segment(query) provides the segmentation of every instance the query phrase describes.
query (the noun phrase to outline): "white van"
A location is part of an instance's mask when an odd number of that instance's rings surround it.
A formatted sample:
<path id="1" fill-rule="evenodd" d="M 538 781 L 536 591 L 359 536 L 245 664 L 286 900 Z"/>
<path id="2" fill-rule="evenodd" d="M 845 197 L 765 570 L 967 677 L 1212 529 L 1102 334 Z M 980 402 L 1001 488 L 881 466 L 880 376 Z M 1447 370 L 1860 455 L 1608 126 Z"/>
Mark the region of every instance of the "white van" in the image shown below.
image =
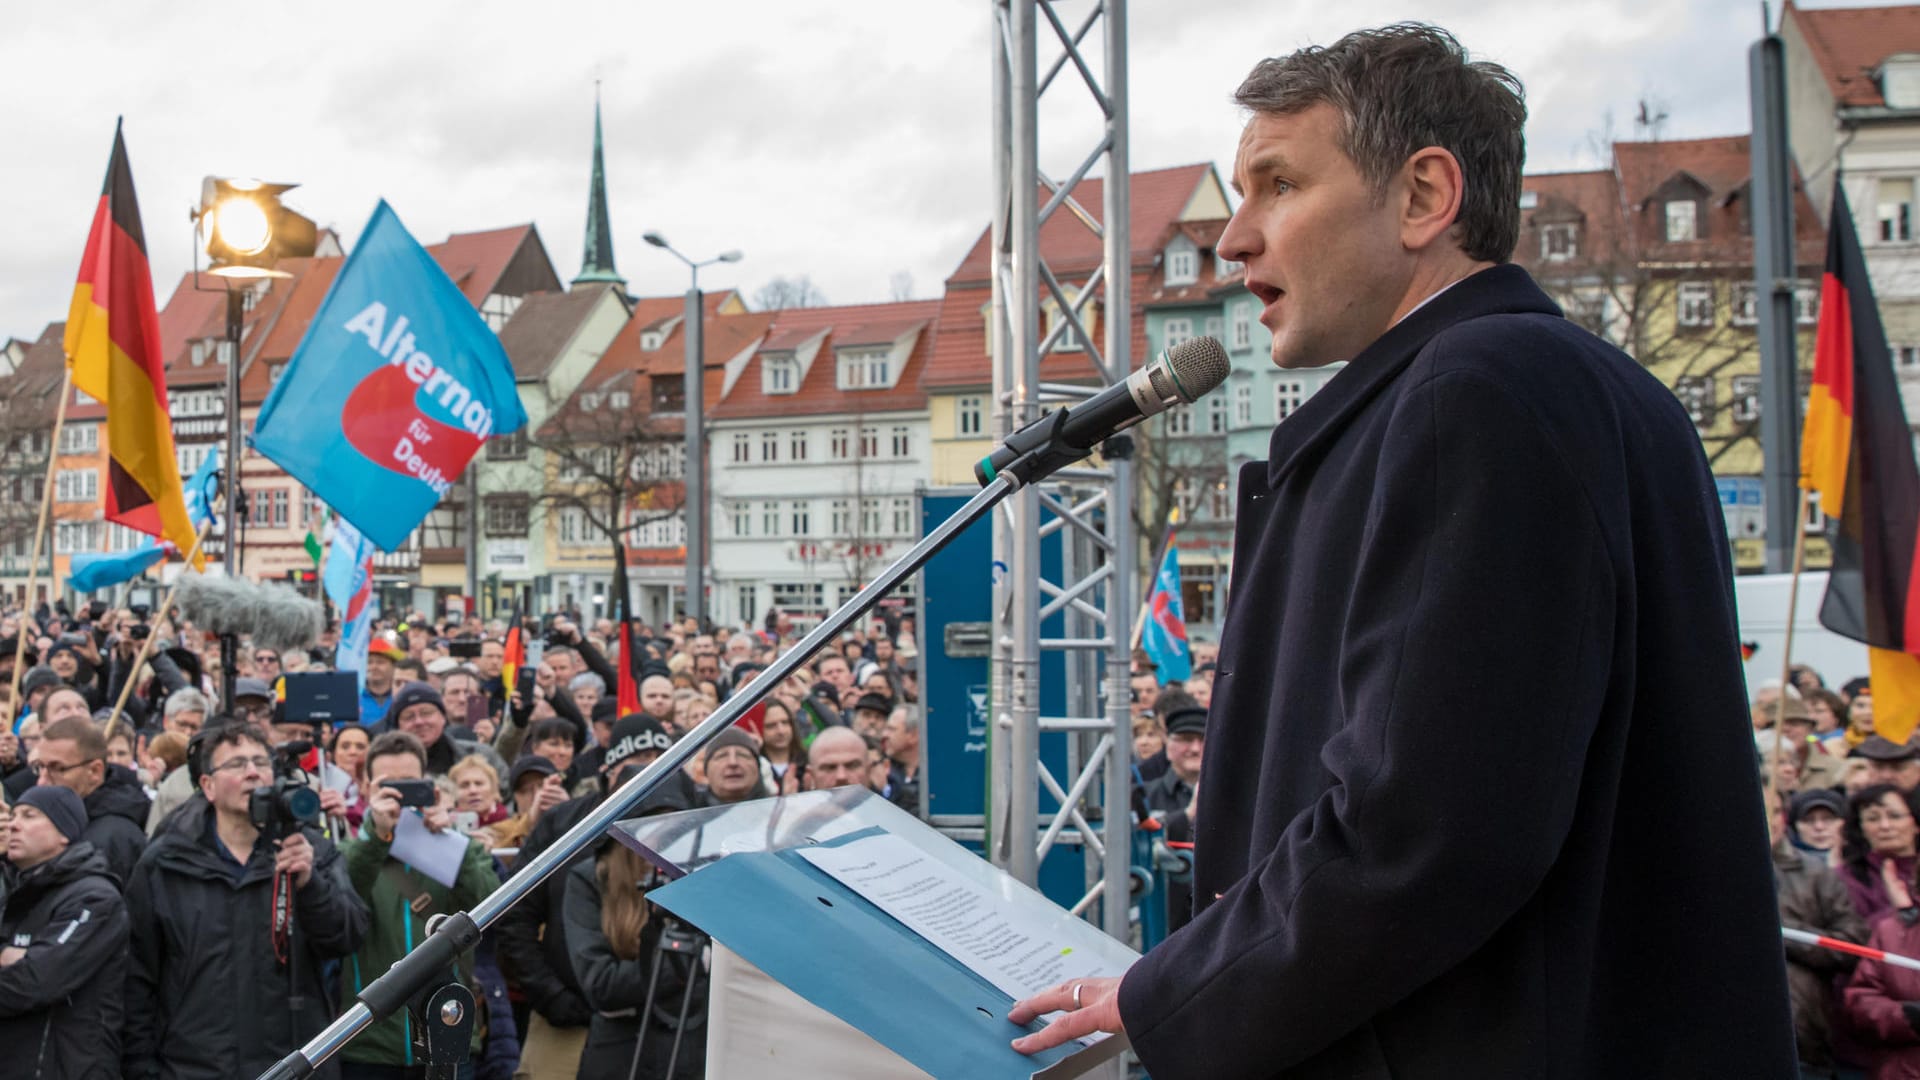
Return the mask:
<path id="1" fill-rule="evenodd" d="M 1789 574 L 1743 575 L 1734 579 L 1741 641 L 1760 646 L 1745 664 L 1749 701 L 1760 683 L 1781 678 L 1791 578 Z M 1828 573 L 1811 571 L 1801 574 L 1791 661 L 1808 665 L 1821 674 L 1828 687 L 1836 690 L 1848 680 L 1868 674 L 1867 646 L 1826 629 L 1819 621 L 1819 611 L 1827 589 Z"/>

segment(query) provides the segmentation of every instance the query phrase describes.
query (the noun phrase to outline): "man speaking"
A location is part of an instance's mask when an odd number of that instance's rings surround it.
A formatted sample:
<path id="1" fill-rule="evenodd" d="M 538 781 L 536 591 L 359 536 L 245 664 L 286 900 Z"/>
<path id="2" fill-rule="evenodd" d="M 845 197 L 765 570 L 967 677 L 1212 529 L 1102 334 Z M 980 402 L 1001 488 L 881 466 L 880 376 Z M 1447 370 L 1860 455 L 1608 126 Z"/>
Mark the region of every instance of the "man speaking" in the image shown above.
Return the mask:
<path id="1" fill-rule="evenodd" d="M 1240 472 L 1233 574 L 1196 805 L 1195 919 L 1118 978 L 1068 983 L 1020 1004 L 1012 1021 L 1065 1009 L 1053 1026 L 1014 1045 L 1028 1052 L 1095 1030 L 1125 1031 L 1155 1080 L 1245 1077 L 1793 1077 L 1792 1030 L 1735 626 L 1728 547 L 1714 485 L 1692 424 L 1672 394 L 1633 360 L 1573 325 L 1510 258 L 1518 235 L 1525 110 L 1518 81 L 1430 26 L 1396 25 L 1258 64 L 1235 97 L 1250 113 L 1233 170 L 1243 200 L 1218 244 L 1221 258 L 1242 261 L 1280 368 L 1351 362 L 1273 434 L 1271 457 Z"/>

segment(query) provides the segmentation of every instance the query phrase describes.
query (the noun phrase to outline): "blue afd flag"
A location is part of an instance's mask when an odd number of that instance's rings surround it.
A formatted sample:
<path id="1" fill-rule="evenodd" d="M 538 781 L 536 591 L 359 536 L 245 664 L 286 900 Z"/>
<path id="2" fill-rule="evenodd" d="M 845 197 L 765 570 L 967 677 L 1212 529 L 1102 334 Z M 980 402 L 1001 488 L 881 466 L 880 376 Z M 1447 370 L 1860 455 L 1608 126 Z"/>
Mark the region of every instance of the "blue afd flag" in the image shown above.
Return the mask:
<path id="1" fill-rule="evenodd" d="M 90 593 L 130 581 L 164 560 L 167 549 L 150 537 L 145 537 L 143 543 L 129 551 L 76 553 L 71 558 L 71 571 L 67 580 L 68 587 L 76 593 Z"/>
<path id="2" fill-rule="evenodd" d="M 1170 542 L 1148 598 L 1148 613 L 1142 636 L 1142 647 L 1157 666 L 1156 679 L 1163 686 L 1170 681 L 1184 681 L 1191 677 L 1191 657 L 1182 606 L 1177 546 Z"/>
<path id="3" fill-rule="evenodd" d="M 383 550 L 396 550 L 451 487 L 489 436 L 516 431 L 527 422 L 507 355 L 472 305 L 382 200 L 321 305 L 293 358 L 261 409 L 250 444 L 323 499 Z"/>
<path id="4" fill-rule="evenodd" d="M 192 476 L 184 485 L 185 502 L 191 523 L 196 528 L 214 517 L 212 506 L 220 495 L 217 474 L 220 469 L 221 450 L 217 443 L 204 458 Z"/>

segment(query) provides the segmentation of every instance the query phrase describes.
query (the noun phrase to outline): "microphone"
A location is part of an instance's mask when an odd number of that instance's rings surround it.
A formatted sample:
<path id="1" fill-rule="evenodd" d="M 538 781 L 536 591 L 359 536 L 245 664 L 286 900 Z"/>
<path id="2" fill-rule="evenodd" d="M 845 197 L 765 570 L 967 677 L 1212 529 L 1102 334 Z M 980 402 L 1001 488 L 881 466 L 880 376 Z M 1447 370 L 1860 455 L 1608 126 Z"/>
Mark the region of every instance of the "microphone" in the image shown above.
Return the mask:
<path id="1" fill-rule="evenodd" d="M 217 577 L 190 572 L 182 575 L 175 587 L 175 600 L 183 618 L 212 633 L 251 637 L 255 646 L 281 652 L 308 647 L 321 636 L 323 625 L 323 610 L 318 602 L 302 597 L 284 585 L 256 583 L 247 579 L 224 576 Z"/>
<path id="2" fill-rule="evenodd" d="M 1173 346 L 1126 378 L 1080 404 L 1050 412 L 1015 433 L 975 466 L 975 476 L 983 487 L 1000 474 L 1010 472 L 1022 483 L 1032 483 L 1086 456 L 1111 436 L 1171 407 L 1188 404 L 1220 387 L 1231 370 L 1226 352 L 1218 339 L 1206 335 Z"/>

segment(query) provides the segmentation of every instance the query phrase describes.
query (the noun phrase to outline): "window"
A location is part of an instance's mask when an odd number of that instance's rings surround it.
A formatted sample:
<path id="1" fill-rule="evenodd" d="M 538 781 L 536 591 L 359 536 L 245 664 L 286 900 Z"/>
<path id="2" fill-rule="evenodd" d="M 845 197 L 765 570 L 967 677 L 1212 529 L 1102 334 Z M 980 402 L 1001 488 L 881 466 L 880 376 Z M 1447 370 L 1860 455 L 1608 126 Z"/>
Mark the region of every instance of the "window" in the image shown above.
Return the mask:
<path id="1" fill-rule="evenodd" d="M 839 537 L 847 535 L 850 531 L 850 504 L 848 500 L 841 499 L 830 502 L 830 536 Z"/>
<path id="2" fill-rule="evenodd" d="M 54 541 L 55 552 L 67 554 L 100 550 L 100 522 L 86 521 L 82 522 L 56 522 Z"/>
<path id="3" fill-rule="evenodd" d="M 268 520 L 273 528 L 287 528 L 289 524 L 289 492 L 285 489 L 276 489 L 270 492 L 270 512 Z"/>
<path id="4" fill-rule="evenodd" d="M 582 510 L 576 507 L 565 507 L 560 510 L 557 520 L 558 538 L 560 543 L 564 545 L 580 544 L 584 540 L 586 528 L 585 516 Z"/>
<path id="5" fill-rule="evenodd" d="M 1163 325 L 1163 347 L 1170 349 L 1193 338 L 1193 325 L 1190 319 L 1183 318 L 1179 319 L 1167 319 Z"/>
<path id="6" fill-rule="evenodd" d="M 1226 478 L 1220 477 L 1208 488 L 1208 506 L 1210 515 L 1216 520 L 1225 521 L 1232 519 L 1232 493 Z"/>
<path id="7" fill-rule="evenodd" d="M 1731 381 L 1731 392 L 1730 413 L 1734 422 L 1745 423 L 1756 421 L 1761 417 L 1761 377 L 1753 375 L 1734 376 Z"/>
<path id="8" fill-rule="evenodd" d="M 761 462 L 777 462 L 779 458 L 779 437 L 777 433 L 772 431 L 762 433 L 761 440 Z"/>
<path id="9" fill-rule="evenodd" d="M 1697 204 L 1693 200 L 1677 199 L 1665 203 L 1665 237 L 1667 242 L 1688 242 L 1698 239 L 1697 222 Z"/>
<path id="10" fill-rule="evenodd" d="M 805 430 L 789 432 L 789 440 L 790 460 L 798 462 L 806 461 L 808 457 L 808 436 Z"/>
<path id="11" fill-rule="evenodd" d="M 492 438 L 487 445 L 487 455 L 490 461 L 515 461 L 524 460 L 527 455 L 527 442 L 524 427 L 522 430 Z"/>
<path id="12" fill-rule="evenodd" d="M 201 366 L 206 362 L 208 341 L 204 339 L 198 339 L 191 342 L 190 353 L 190 363 L 195 366 Z"/>
<path id="13" fill-rule="evenodd" d="M 912 500 L 904 498 L 896 498 L 891 501 L 892 535 L 904 537 L 912 535 Z"/>
<path id="14" fill-rule="evenodd" d="M 739 622 L 751 624 L 757 620 L 757 587 L 752 584 L 742 584 L 737 587 L 737 599 L 739 618 Z"/>
<path id="15" fill-rule="evenodd" d="M 1216 251 L 1216 260 L 1215 275 L 1217 279 L 1225 280 L 1241 273 L 1245 266 L 1240 262 L 1229 259 Z"/>
<path id="16" fill-rule="evenodd" d="M 96 451 L 98 447 L 98 424 L 68 424 L 62 427 L 59 442 L 59 451 L 64 454 L 89 453 Z"/>
<path id="17" fill-rule="evenodd" d="M 1893 346 L 1891 350 L 1896 368 L 1906 370 L 1920 369 L 1920 346 L 1906 345 Z"/>
<path id="18" fill-rule="evenodd" d="M 733 534 L 737 537 L 747 537 L 751 535 L 751 508 L 749 503 L 742 501 L 737 501 L 730 504 L 730 514 Z"/>
<path id="19" fill-rule="evenodd" d="M 1809 491 L 1807 500 L 1805 530 L 1809 534 L 1823 534 L 1825 530 L 1826 517 L 1821 505 L 1821 494 L 1817 491 Z"/>
<path id="20" fill-rule="evenodd" d="M 881 512 L 878 498 L 865 498 L 860 501 L 860 535 L 870 537 L 879 535 L 881 531 Z"/>
<path id="21" fill-rule="evenodd" d="M 1709 376 L 1682 376 L 1676 381 L 1675 392 L 1696 427 L 1707 428 L 1712 426 L 1716 404 L 1714 380 Z"/>
<path id="22" fill-rule="evenodd" d="M 1577 225 L 1573 223 L 1547 224 L 1541 228 L 1541 258 L 1549 262 L 1569 260 L 1577 256 Z M 1691 207 L 1692 203 L 1668 205 L 1685 205 Z"/>
<path id="23" fill-rule="evenodd" d="M 1714 288 L 1711 282 L 1682 282 L 1676 290 L 1678 323 L 1683 327 L 1711 327 L 1714 323 Z"/>
<path id="24" fill-rule="evenodd" d="M 897 425 L 891 428 L 891 444 L 892 456 L 896 458 L 906 458 L 911 456 L 911 447 L 910 428 L 903 425 Z"/>
<path id="25" fill-rule="evenodd" d="M 817 614 L 824 611 L 824 583 L 818 582 L 799 583 L 785 582 L 770 582 L 771 603 L 774 608 L 798 614 Z"/>
<path id="26" fill-rule="evenodd" d="M 65 502 L 97 502 L 99 472 L 95 469 L 80 469 L 78 470 L 59 470 L 56 475 L 56 501 Z"/>
<path id="27" fill-rule="evenodd" d="M 861 350 L 844 352 L 838 355 L 838 388 L 844 390 L 869 389 L 880 389 L 890 387 L 892 383 L 891 373 L 892 365 L 890 350 Z"/>
<path id="28" fill-rule="evenodd" d="M 1192 284 L 1197 280 L 1198 264 L 1198 252 L 1188 244 L 1182 244 L 1168 248 L 1166 258 L 1165 284 L 1170 286 Z"/>
<path id="29" fill-rule="evenodd" d="M 861 428 L 859 433 L 860 445 L 860 457 L 865 458 L 874 458 L 878 456 L 878 439 L 877 428 Z"/>
<path id="30" fill-rule="evenodd" d="M 685 378 L 683 374 L 655 374 L 649 378 L 652 410 L 657 413 L 684 413 L 686 409 L 686 393 Z M 613 408 L 624 411 L 629 405 L 626 392 L 616 392 L 611 395 Z"/>
<path id="31" fill-rule="evenodd" d="M 511 318 L 522 301 L 522 297 L 497 294 L 489 294 L 483 301 L 480 311 L 481 316 L 491 330 L 497 334 Z"/>
<path id="32" fill-rule="evenodd" d="M 806 537 L 811 535 L 810 518 L 810 503 L 806 501 L 792 501 L 790 505 L 791 535 L 798 537 Z"/>
<path id="33" fill-rule="evenodd" d="M 284 374 L 287 365 L 284 363 L 268 365 L 268 372 L 270 381 L 270 385 L 276 385 Z"/>
<path id="34" fill-rule="evenodd" d="M 1081 351 L 1085 348 L 1081 328 L 1092 330 L 1094 308 L 1091 302 L 1077 313 L 1078 325 L 1068 316 L 1074 314 L 1071 304 L 1064 315 L 1060 306 L 1050 300 L 1043 307 L 1044 334 L 1053 338 L 1052 352 L 1072 352 Z"/>
<path id="35" fill-rule="evenodd" d="M 1170 436 L 1184 436 L 1192 434 L 1193 426 L 1192 422 L 1193 410 L 1181 408 L 1168 409 L 1163 415 L 1166 434 Z"/>
<path id="36" fill-rule="evenodd" d="M 849 433 L 847 429 L 831 429 L 830 434 L 830 456 L 836 459 L 844 459 L 849 457 Z"/>
<path id="37" fill-rule="evenodd" d="M 1299 409 L 1307 396 L 1305 382 L 1297 380 L 1283 380 L 1275 384 L 1276 422 L 1283 422 Z"/>
<path id="38" fill-rule="evenodd" d="M 781 536 L 780 503 L 772 501 L 761 503 L 763 535 L 770 537 L 777 537 Z"/>
<path id="39" fill-rule="evenodd" d="M 1877 181 L 1877 213 L 1879 229 L 1879 240 L 1884 243 L 1908 242 L 1913 239 L 1912 217 L 1914 200 L 1914 180 L 1910 178 L 1882 179 Z"/>
<path id="40" fill-rule="evenodd" d="M 1231 344 L 1234 349 L 1245 349 L 1251 346 L 1251 305 L 1242 303 L 1234 305 L 1231 322 Z"/>
<path id="41" fill-rule="evenodd" d="M 980 436 L 984 431 L 984 399 L 980 397 L 966 397 L 958 400 L 956 407 L 956 432 L 959 437 Z"/>
<path id="42" fill-rule="evenodd" d="M 1253 386 L 1249 383 L 1239 383 L 1233 389 L 1234 411 L 1234 423 L 1238 426 L 1247 426 L 1253 424 Z"/>
<path id="43" fill-rule="evenodd" d="M 1752 326 L 1757 324 L 1758 318 L 1757 308 L 1758 302 L 1758 295 L 1754 284 L 1750 282 L 1737 282 L 1732 285 L 1730 321 L 1735 326 Z"/>
<path id="44" fill-rule="evenodd" d="M 1801 281 L 1796 284 L 1794 296 L 1795 306 L 1795 321 L 1797 325 L 1808 326 L 1817 324 L 1820 294 L 1818 286 L 1809 281 Z"/>
<path id="45" fill-rule="evenodd" d="M 734 434 L 732 444 L 732 462 L 737 463 L 745 463 L 750 461 L 751 451 L 751 437 L 749 433 L 741 432 Z"/>
<path id="46" fill-rule="evenodd" d="M 1219 340 L 1222 335 L 1222 319 L 1217 316 L 1210 316 L 1204 320 L 1203 327 L 1204 335 Z"/>
<path id="47" fill-rule="evenodd" d="M 484 504 L 486 532 L 489 537 L 525 537 L 528 533 L 529 498 L 523 494 L 489 496 Z"/>
<path id="48" fill-rule="evenodd" d="M 772 395 L 795 393 L 799 382 L 797 360 L 789 354 L 778 356 L 768 356 L 763 359 L 763 392 Z"/>
<path id="49" fill-rule="evenodd" d="M 1224 395 L 1212 394 L 1207 397 L 1207 430 L 1209 434 L 1223 434 L 1227 432 L 1228 400 Z"/>

